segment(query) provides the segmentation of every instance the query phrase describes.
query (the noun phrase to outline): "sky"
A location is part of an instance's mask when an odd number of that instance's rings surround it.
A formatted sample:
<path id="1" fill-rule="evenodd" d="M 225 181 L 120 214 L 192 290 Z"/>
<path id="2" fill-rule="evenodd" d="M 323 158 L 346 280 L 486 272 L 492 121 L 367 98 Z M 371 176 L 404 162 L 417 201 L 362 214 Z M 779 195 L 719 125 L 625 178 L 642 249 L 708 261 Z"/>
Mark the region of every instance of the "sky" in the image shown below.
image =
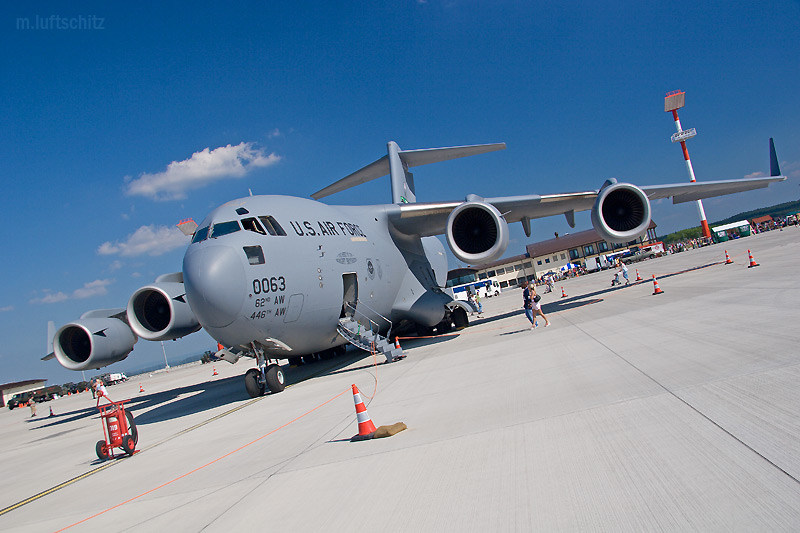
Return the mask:
<path id="1" fill-rule="evenodd" d="M 745 210 L 800 199 L 800 97 L 800 3 L 796 1 L 752 2 L 582 2 L 409 0 L 389 2 L 202 2 L 182 3 L 52 2 L 4 3 L 0 10 L 0 111 L 3 243 L 0 301 L 0 383 L 41 378 L 52 384 L 80 380 L 80 374 L 39 359 L 46 354 L 48 319 L 61 326 L 89 310 L 125 307 L 132 292 L 164 273 L 180 271 L 187 240 L 174 226 L 189 216 L 199 222 L 220 203 L 252 193 L 306 196 L 384 155 L 390 139 L 407 149 L 504 142 L 507 150 L 413 169 L 418 201 L 453 201 L 474 193 L 484 197 L 594 190 L 610 177 L 642 185 L 689 181 L 680 148 L 668 140 L 676 126 L 662 104 L 667 91 L 686 91 L 686 106 L 679 111 L 683 127 L 698 129 L 688 146 L 698 181 L 768 174 L 768 139 L 773 136 L 786 181 L 761 191 L 707 200 L 704 204 L 710 223 Z M 514 223 L 507 255 L 522 254 L 526 244 L 591 227 L 588 213 L 580 213 L 573 231 L 562 216 L 534 221 L 531 240 Z M 700 224 L 694 203 L 675 206 L 665 199 L 652 205 L 660 235 Z M 324 199 L 342 206 L 391 202 L 387 177 Z M 141 340 L 127 360 L 108 367 L 109 371 L 128 370 L 164 361 L 161 345 Z M 164 345 L 169 359 L 214 348 L 214 341 L 203 332 Z"/>

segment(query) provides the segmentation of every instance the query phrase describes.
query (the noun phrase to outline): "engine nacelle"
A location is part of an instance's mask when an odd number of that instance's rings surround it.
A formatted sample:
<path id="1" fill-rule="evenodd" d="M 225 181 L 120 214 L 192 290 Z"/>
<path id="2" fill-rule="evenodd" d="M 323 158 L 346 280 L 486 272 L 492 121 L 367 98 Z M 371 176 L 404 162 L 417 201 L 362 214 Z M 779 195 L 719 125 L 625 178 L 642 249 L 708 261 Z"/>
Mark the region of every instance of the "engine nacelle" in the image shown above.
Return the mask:
<path id="1" fill-rule="evenodd" d="M 186 300 L 186 291 L 183 283 L 175 281 L 163 281 L 159 279 L 153 284 L 140 288 L 131 296 L 127 308 L 127 317 L 132 329 L 135 334 L 144 339 L 153 341 L 170 340 L 179 338 L 199 330 L 200 325 Z"/>
<path id="2" fill-rule="evenodd" d="M 54 336 L 53 349 L 56 357 L 60 364 L 69 370 L 76 370 L 97 369 L 125 359 L 132 350 L 137 339 L 129 326 L 121 320 L 116 318 L 85 318 L 67 324 L 61 327 Z"/>
<path id="3" fill-rule="evenodd" d="M 455 257 L 467 264 L 477 264 L 490 262 L 499 258 L 505 251 L 508 244 L 509 232 L 507 223 L 497 209 L 490 204 L 478 201 L 467 201 L 454 209 L 449 216 L 447 222 L 446 236 L 448 244 Z"/>
<path id="4" fill-rule="evenodd" d="M 592 225 L 604 240 L 615 243 L 623 243 L 633 240 L 646 232 L 651 220 L 651 212 L 649 199 L 641 189 L 631 184 L 623 183 L 611 183 L 600 190 L 591 213 Z"/>

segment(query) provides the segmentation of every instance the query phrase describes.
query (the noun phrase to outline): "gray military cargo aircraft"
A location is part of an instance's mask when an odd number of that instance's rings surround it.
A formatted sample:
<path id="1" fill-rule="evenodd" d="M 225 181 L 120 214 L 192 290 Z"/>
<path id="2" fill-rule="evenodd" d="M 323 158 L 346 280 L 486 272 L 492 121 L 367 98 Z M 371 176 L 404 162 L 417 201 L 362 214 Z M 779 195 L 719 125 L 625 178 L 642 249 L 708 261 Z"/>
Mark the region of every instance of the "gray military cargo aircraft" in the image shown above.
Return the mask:
<path id="1" fill-rule="evenodd" d="M 219 344 L 218 356 L 234 363 L 242 356 L 254 357 L 257 367 L 246 372 L 245 388 L 252 397 L 284 389 L 284 377 L 278 359 L 297 362 L 307 354 L 336 355 L 349 344 L 382 353 L 388 363 L 402 356 L 390 339 L 400 328 L 412 326 L 425 333 L 447 331 L 468 326 L 466 303 L 454 300 L 443 291 L 448 267 L 444 247 L 435 236 L 444 234 L 453 255 L 466 264 L 481 264 L 502 257 L 509 241 L 508 223 L 521 222 L 527 236 L 531 236 L 530 220 L 562 213 L 573 228 L 576 211 L 591 210 L 591 222 L 602 238 L 610 242 L 628 242 L 645 233 L 651 219 L 650 200 L 672 197 L 674 204 L 760 188 L 783 179 L 771 144 L 771 177 L 649 186 L 607 181 L 597 190 L 562 194 L 490 198 L 468 195 L 463 202 L 417 203 L 411 167 L 504 149 L 505 143 L 402 151 L 395 142 L 388 142 L 388 155 L 306 198 L 279 196 L 250 196 L 228 202 L 212 211 L 199 225 L 193 224 L 186 233 L 193 236 L 184 256 L 182 272 L 164 275 L 133 293 L 125 309 L 94 310 L 56 330 L 52 337 L 52 352 L 43 359 L 55 358 L 67 369 L 78 370 L 99 368 L 127 358 L 139 337 L 153 341 L 176 339 L 204 328 Z M 393 203 L 368 206 L 332 206 L 317 202 L 321 198 L 389 174 Z"/>

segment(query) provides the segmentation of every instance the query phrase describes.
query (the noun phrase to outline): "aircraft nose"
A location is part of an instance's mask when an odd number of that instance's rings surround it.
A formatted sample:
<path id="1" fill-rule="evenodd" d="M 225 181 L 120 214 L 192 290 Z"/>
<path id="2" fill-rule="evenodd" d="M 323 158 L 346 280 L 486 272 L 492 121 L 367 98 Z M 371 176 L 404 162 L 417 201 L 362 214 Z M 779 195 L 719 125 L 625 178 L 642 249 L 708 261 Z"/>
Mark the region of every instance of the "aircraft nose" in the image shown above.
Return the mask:
<path id="1" fill-rule="evenodd" d="M 241 258 L 234 248 L 220 245 L 212 245 L 187 249 L 183 264 L 184 280 L 188 303 L 201 325 L 219 328 L 227 326 L 238 317 L 243 305 L 246 289 L 246 278 Z"/>

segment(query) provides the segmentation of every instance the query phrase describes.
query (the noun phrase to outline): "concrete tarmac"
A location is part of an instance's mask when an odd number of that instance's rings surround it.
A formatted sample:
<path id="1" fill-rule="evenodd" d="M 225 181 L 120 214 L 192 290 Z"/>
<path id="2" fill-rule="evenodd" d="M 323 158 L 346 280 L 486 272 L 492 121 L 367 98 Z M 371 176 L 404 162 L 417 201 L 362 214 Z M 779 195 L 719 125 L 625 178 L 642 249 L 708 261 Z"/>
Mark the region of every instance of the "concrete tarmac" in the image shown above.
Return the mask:
<path id="1" fill-rule="evenodd" d="M 547 531 L 796 531 L 800 529 L 800 304 L 800 278 L 796 275 L 800 246 L 800 229 L 794 227 L 638 263 L 630 268 L 631 286 L 610 288 L 611 270 L 561 282 L 541 302 L 553 326 L 531 330 L 521 310 L 521 291 L 512 289 L 484 301 L 485 317 L 455 336 L 401 341 L 408 357 L 392 364 L 372 366 L 373 356 L 359 352 L 286 371 L 293 385 L 281 393 L 253 400 L 245 394 L 242 377 L 250 361 L 229 365 L 194 365 L 108 388 L 113 399 L 129 398 L 139 427 L 139 454 L 100 464 L 93 449 L 103 432 L 90 393 L 38 405 L 39 416 L 31 420 L 28 409 L 0 412 L 0 509 L 0 530 L 5 532 L 72 531 L 243 531 L 256 528 L 341 531 L 363 528 L 382 531 L 494 530 Z M 376 426 L 404 421 L 409 429 L 389 438 L 350 443 L 357 430 L 350 383 L 358 384 Z M 21 505 L 14 505 L 74 478 L 71 483 Z M 748 247 L 760 266 L 748 269 Z M 664 293 L 653 296 L 653 273 Z M 735 264 L 724 265 L 726 247 Z M 645 280 L 635 285 L 636 267 Z M 48 419 L 50 405 L 58 416 Z"/>

